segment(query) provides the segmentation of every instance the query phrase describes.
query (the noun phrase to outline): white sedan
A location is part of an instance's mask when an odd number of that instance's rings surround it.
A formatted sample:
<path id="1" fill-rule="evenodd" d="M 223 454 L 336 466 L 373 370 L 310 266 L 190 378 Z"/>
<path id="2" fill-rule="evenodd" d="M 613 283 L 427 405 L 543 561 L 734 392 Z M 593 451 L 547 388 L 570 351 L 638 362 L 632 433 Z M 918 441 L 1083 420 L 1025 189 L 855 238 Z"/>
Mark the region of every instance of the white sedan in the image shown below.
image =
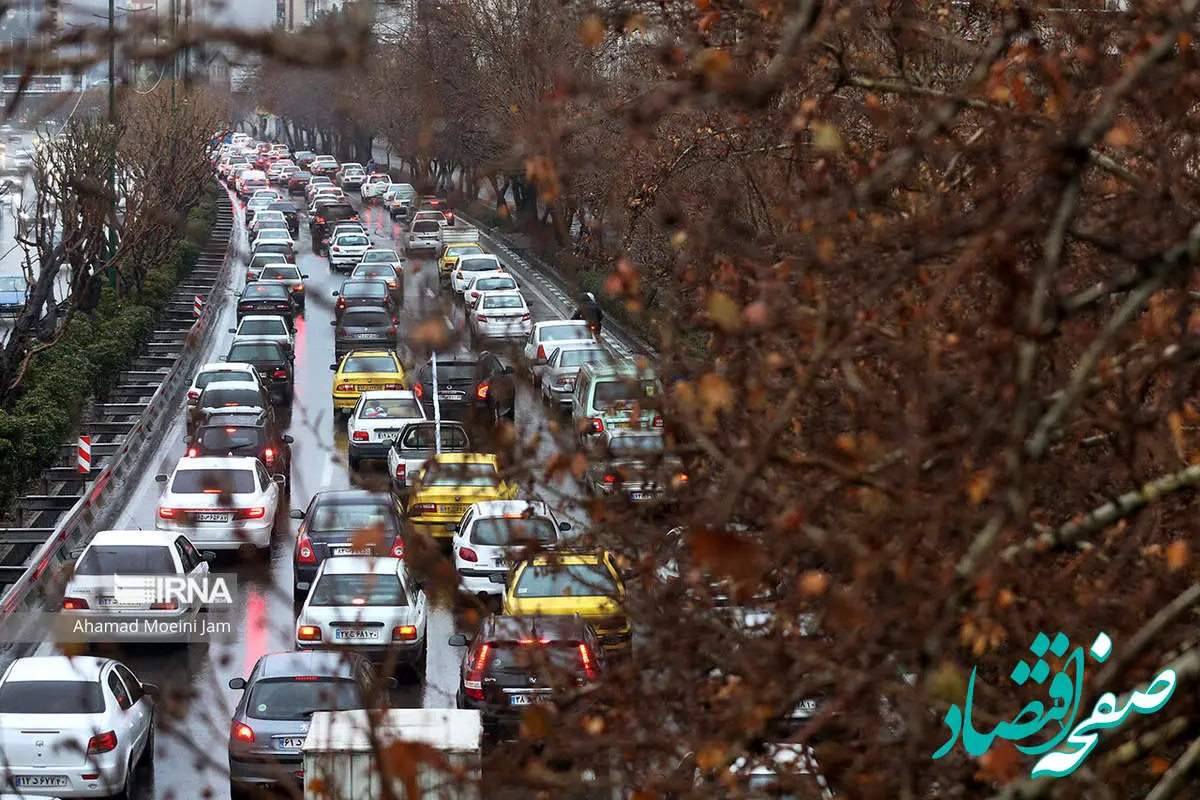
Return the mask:
<path id="1" fill-rule="evenodd" d="M 498 272 L 502 273 L 506 271 L 495 254 L 470 253 L 460 256 L 456 266 L 451 275 L 451 283 L 453 290 L 460 295 L 465 291 L 470 279 L 475 274 L 481 273 Z"/>
<path id="2" fill-rule="evenodd" d="M 545 369 L 546 360 L 555 348 L 576 343 L 594 345 L 596 340 L 585 321 L 575 320 L 554 320 L 536 323 L 525 344 L 523 353 L 525 363 L 529 364 L 529 372 L 536 385 L 540 387 L 541 376 Z"/>
<path id="3" fill-rule="evenodd" d="M 383 390 L 362 392 L 347 423 L 348 459 L 351 469 L 357 469 L 365 458 L 386 459 L 390 449 L 410 423 L 427 420 L 424 405 L 418 400 L 414 392 L 409 390 Z"/>
<path id="4" fill-rule="evenodd" d="M 155 529 L 185 533 L 197 546 L 216 550 L 237 550 L 250 545 L 262 551 L 269 547 L 280 501 L 281 488 L 287 479 L 283 474 L 271 476 L 257 458 L 243 457 L 182 457 L 172 474 L 158 474 L 155 480 L 168 486 L 160 500 Z"/>
<path id="5" fill-rule="evenodd" d="M 294 255 L 296 251 L 295 243 L 290 234 L 285 228 L 267 228 L 259 230 L 252 243 L 252 248 L 257 248 L 265 244 L 282 244 L 287 246 Z"/>
<path id="6" fill-rule="evenodd" d="M 212 383 L 243 382 L 252 382 L 262 385 L 261 375 L 253 365 L 239 362 L 211 362 L 203 365 L 197 373 L 187 393 L 187 403 L 189 407 L 196 406 L 205 387 Z"/>
<path id="7" fill-rule="evenodd" d="M 469 310 L 468 318 L 472 333 L 477 341 L 496 340 L 512 341 L 525 339 L 532 330 L 531 312 L 520 291 L 483 292 L 478 302 Z"/>
<path id="8" fill-rule="evenodd" d="M 151 698 L 159 692 L 155 685 L 141 683 L 126 666 L 112 659 L 80 656 L 40 656 L 15 659 L 0 679 L 0 747 L 5 755 L 0 765 L 0 782 L 24 795 L 86 797 L 128 796 L 137 766 L 153 758 L 154 707 Z"/>
<path id="9" fill-rule="evenodd" d="M 463 294 L 465 304 L 467 308 L 473 307 L 483 292 L 491 291 L 516 290 L 520 288 L 512 275 L 506 272 L 484 272 L 482 273 L 471 273 L 470 279 Z"/>

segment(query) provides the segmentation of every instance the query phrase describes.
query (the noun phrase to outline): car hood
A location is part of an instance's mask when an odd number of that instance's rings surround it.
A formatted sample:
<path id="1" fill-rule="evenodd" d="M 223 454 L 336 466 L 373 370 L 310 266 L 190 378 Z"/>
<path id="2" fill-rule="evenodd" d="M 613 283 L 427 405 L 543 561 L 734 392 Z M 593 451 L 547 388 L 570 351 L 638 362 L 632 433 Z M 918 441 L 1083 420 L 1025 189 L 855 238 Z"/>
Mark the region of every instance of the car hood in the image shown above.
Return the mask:
<path id="1" fill-rule="evenodd" d="M 515 496 L 516 489 L 514 485 L 503 483 L 497 487 L 414 487 L 416 491 L 410 502 L 463 502 L 467 501 L 474 502 L 497 499 L 510 499 Z"/>

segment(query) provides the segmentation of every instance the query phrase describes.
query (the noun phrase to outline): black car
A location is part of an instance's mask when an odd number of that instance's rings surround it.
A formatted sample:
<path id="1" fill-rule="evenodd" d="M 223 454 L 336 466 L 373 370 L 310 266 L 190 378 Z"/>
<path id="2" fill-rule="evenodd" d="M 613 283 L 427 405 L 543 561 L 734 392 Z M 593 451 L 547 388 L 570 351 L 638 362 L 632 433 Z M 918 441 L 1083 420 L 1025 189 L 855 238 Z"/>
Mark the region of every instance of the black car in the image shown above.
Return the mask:
<path id="1" fill-rule="evenodd" d="M 326 490 L 316 493 L 305 511 L 295 509 L 290 512 L 291 518 L 301 520 L 293 555 L 294 599 L 298 605 L 305 599 L 322 561 L 330 557 L 377 553 L 378 548 L 371 541 L 356 551 L 353 540 L 362 532 L 377 528 L 384 544 L 390 543 L 390 549 L 379 556 L 403 557 L 402 522 L 391 494 L 352 489 L 348 490 Z"/>
<path id="2" fill-rule="evenodd" d="M 472 637 L 457 633 L 449 638 L 449 645 L 466 648 L 460 668 L 460 684 L 457 694 L 457 708 L 480 710 L 486 736 L 493 737 L 516 729 L 525 710 L 536 704 L 553 703 L 554 687 L 573 689 L 596 680 L 606 667 L 603 650 L 591 625 L 578 616 L 525 615 L 521 617 L 491 616 L 485 618 Z"/>
<path id="3" fill-rule="evenodd" d="M 296 304 L 289 286 L 283 283 L 255 281 L 246 285 L 238 300 L 236 316 L 239 321 L 246 315 L 257 314 L 283 316 L 292 327 L 297 311 Z"/>
<path id="4" fill-rule="evenodd" d="M 386 280 L 379 278 L 353 278 L 345 281 L 340 290 L 331 293 L 337 300 L 335 307 L 335 317 L 339 319 L 349 309 L 357 307 L 384 307 L 390 312 L 396 312 L 396 303 L 391 288 Z"/>
<path id="5" fill-rule="evenodd" d="M 289 231 L 293 238 L 298 237 L 299 227 L 299 212 L 295 204 L 289 201 L 284 200 L 271 203 L 266 210 L 277 211 L 283 213 Z"/>
<path id="6" fill-rule="evenodd" d="M 260 242 L 252 248 L 252 256 L 256 256 L 261 254 L 274 253 L 283 255 L 288 262 L 295 263 L 296 257 L 294 247 L 284 242 Z"/>
<path id="7" fill-rule="evenodd" d="M 308 183 L 312 176 L 310 172 L 302 170 L 292 174 L 287 180 L 286 189 L 290 195 L 303 195 Z"/>
<path id="8" fill-rule="evenodd" d="M 260 460 L 270 474 L 282 474 L 286 477 L 285 490 L 290 490 L 290 469 L 292 436 L 282 432 L 270 407 L 259 411 L 236 411 L 228 412 L 216 409 L 207 414 L 187 440 L 189 457 L 214 456 L 253 456 Z"/>
<path id="9" fill-rule="evenodd" d="M 327 247 L 329 234 L 334 225 L 343 222 L 359 220 L 357 211 L 348 202 L 338 201 L 325 204 L 318 204 L 317 208 L 310 221 L 310 232 L 315 253 L 323 254 Z"/>
<path id="10" fill-rule="evenodd" d="M 280 404 L 291 405 L 294 393 L 293 354 L 280 343 L 272 341 L 249 341 L 233 343 L 223 360 L 230 362 L 249 363 L 257 369 L 262 377 L 272 399 Z"/>
<path id="11" fill-rule="evenodd" d="M 397 341 L 397 320 L 391 311 L 381 306 L 357 306 L 348 310 L 337 319 L 330 322 L 335 328 L 335 355 L 339 358 L 346 353 L 356 349 L 373 348 L 394 349 Z"/>
<path id="12" fill-rule="evenodd" d="M 187 432 L 190 437 L 207 417 L 228 408 L 257 409 L 273 417 L 273 412 L 269 392 L 261 385 L 240 381 L 213 383 L 203 389 L 196 404 L 187 408 Z"/>
<path id="13" fill-rule="evenodd" d="M 403 268 L 398 268 L 390 263 L 370 263 L 362 260 L 352 271 L 349 279 L 368 278 L 373 278 L 386 281 L 397 308 L 403 304 L 404 298 L 404 285 Z"/>
<path id="14" fill-rule="evenodd" d="M 515 399 L 516 391 L 512 367 L 503 365 L 495 355 L 485 351 L 478 354 L 464 353 L 438 356 L 437 370 L 439 403 L 442 414 L 451 418 L 494 423 L 502 418 L 513 419 L 515 415 Z M 418 370 L 413 386 L 414 390 L 426 408 L 428 417 L 433 419 L 433 377 L 431 363 L 427 363 Z"/>

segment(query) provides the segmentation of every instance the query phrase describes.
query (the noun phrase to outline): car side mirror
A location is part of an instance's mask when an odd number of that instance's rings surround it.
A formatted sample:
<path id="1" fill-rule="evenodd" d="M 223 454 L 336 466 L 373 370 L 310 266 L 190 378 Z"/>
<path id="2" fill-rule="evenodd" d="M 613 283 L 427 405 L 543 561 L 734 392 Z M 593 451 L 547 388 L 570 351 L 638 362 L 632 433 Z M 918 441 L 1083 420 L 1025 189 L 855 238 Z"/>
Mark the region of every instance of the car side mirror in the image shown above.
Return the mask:
<path id="1" fill-rule="evenodd" d="M 572 529 L 572 523 L 563 521 L 559 523 L 558 528 L 560 532 L 566 532 Z"/>
<path id="2" fill-rule="evenodd" d="M 183 437 L 183 441 L 186 445 L 187 444 L 191 443 L 193 438 L 191 435 L 185 435 L 185 437 Z"/>
<path id="3" fill-rule="evenodd" d="M 201 559 L 207 563 L 211 563 L 215 561 L 217 557 L 215 551 L 206 550 L 200 552 Z"/>
<path id="4" fill-rule="evenodd" d="M 512 375 L 514 372 L 513 366 L 509 365 L 503 367 L 501 371 L 501 375 Z"/>
<path id="5" fill-rule="evenodd" d="M 293 509 L 289 511 L 289 518 L 297 520 L 303 520 L 305 517 L 305 511 L 300 509 Z"/>
<path id="6" fill-rule="evenodd" d="M 306 280 L 310 278 L 311 277 L 307 274 L 302 274 L 301 278 Z"/>
<path id="7" fill-rule="evenodd" d="M 237 690 L 244 690 L 246 686 L 246 680 L 240 677 L 236 677 L 229 680 L 228 685 L 230 689 Z"/>
<path id="8" fill-rule="evenodd" d="M 151 683 L 142 683 L 141 686 L 143 693 L 149 696 L 154 697 L 158 696 L 160 692 L 158 685 Z"/>
<path id="9" fill-rule="evenodd" d="M 290 444 L 294 443 L 294 437 L 289 434 L 284 434 L 281 439 L 286 443 Z"/>
<path id="10" fill-rule="evenodd" d="M 229 328 L 227 332 L 236 334 L 236 328 Z"/>
<path id="11" fill-rule="evenodd" d="M 334 297 L 339 297 L 339 291 L 334 291 L 330 294 Z"/>
<path id="12" fill-rule="evenodd" d="M 335 320 L 331 320 L 329 324 L 330 324 L 331 327 L 336 327 L 337 323 L 337 321 Z M 336 364 L 335 367 L 336 369 Z"/>
<path id="13" fill-rule="evenodd" d="M 450 532 L 458 532 L 459 528 L 459 522 L 450 522 L 445 524 L 445 529 Z"/>
<path id="14" fill-rule="evenodd" d="M 507 582 L 507 576 L 503 574 L 499 573 L 491 573 L 489 577 L 490 582 L 501 585 L 505 585 Z"/>
<path id="15" fill-rule="evenodd" d="M 281 485 L 281 486 L 285 484 L 287 479 L 285 475 L 281 474 L 274 474 L 271 476 L 274 483 Z"/>
<path id="16" fill-rule="evenodd" d="M 465 647 L 469 645 L 469 640 L 463 633 L 458 633 L 449 637 L 448 642 L 449 646 L 456 647 Z"/>
<path id="17" fill-rule="evenodd" d="M 160 473 L 155 476 L 155 481 L 159 483 L 164 483 L 168 480 L 168 475 L 164 473 Z"/>
<path id="18" fill-rule="evenodd" d="M 223 362 L 228 360 L 228 356 L 226 355 L 220 355 L 222 356 L 218 356 L 218 360 Z"/>

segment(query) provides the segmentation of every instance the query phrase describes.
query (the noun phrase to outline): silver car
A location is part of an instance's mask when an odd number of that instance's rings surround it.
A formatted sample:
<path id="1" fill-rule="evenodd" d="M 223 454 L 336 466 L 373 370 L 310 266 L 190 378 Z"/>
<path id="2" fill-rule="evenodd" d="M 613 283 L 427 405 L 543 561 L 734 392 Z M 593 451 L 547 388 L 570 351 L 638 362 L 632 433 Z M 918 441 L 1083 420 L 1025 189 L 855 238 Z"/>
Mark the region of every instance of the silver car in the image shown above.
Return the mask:
<path id="1" fill-rule="evenodd" d="M 348 556 L 323 560 L 297 619 L 296 649 L 327 649 L 342 652 L 356 652 L 379 664 L 406 663 L 422 674 L 425 664 L 427 602 L 423 589 L 408 577 L 404 560 L 387 557 Z"/>
<path id="2" fill-rule="evenodd" d="M 229 332 L 234 334 L 234 343 L 245 342 L 273 341 L 282 345 L 288 353 L 294 353 L 294 340 L 291 330 L 283 317 L 270 315 L 246 315 L 240 322 L 236 328 L 230 328 Z"/>
<path id="3" fill-rule="evenodd" d="M 586 364 L 611 362 L 613 358 L 608 351 L 594 343 L 568 342 L 559 347 L 555 347 L 542 366 L 541 392 L 544 400 L 553 405 L 565 408 L 571 405 L 578 371 Z"/>

